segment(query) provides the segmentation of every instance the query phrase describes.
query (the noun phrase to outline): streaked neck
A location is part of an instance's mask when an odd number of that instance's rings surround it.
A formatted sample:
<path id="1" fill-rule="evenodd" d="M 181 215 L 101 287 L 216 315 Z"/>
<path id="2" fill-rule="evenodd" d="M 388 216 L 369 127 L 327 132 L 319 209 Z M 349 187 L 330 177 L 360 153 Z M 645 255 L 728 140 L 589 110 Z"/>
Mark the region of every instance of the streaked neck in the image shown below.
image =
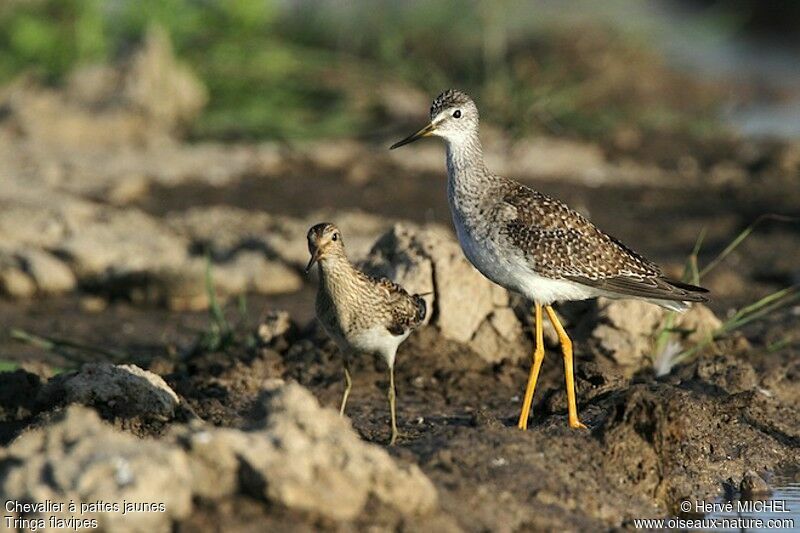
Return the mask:
<path id="1" fill-rule="evenodd" d="M 320 288 L 329 292 L 334 293 L 345 290 L 352 285 L 357 277 L 355 274 L 355 268 L 343 253 L 336 253 L 325 256 L 318 261 L 319 271 Z"/>
<path id="2" fill-rule="evenodd" d="M 473 175 L 487 174 L 485 166 L 481 143 L 478 134 L 476 133 L 452 140 L 446 140 L 447 167 L 449 175 L 451 179 L 459 179 Z"/>
<path id="3" fill-rule="evenodd" d="M 492 176 L 485 166 L 481 144 L 477 132 L 472 136 L 446 142 L 448 180 L 448 197 L 452 213 L 476 211 L 483 200 L 485 192 L 490 188 Z"/>

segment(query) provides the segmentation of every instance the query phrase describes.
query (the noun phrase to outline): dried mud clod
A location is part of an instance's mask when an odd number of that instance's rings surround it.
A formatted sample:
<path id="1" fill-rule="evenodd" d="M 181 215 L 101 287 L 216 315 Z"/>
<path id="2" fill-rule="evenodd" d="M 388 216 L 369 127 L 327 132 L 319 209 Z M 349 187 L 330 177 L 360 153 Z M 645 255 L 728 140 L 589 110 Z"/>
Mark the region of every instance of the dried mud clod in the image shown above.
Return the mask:
<path id="1" fill-rule="evenodd" d="M 51 379 L 41 387 L 36 396 L 37 425 L 41 426 L 50 423 L 50 419 L 65 407 L 76 404 L 94 408 L 101 417 L 120 428 L 141 436 L 160 435 L 170 423 L 192 417 L 190 410 L 182 403 L 179 397 L 160 376 L 133 365 L 115 365 L 108 363 L 90 363 L 82 366 L 80 370 L 61 374 Z"/>
<path id="2" fill-rule="evenodd" d="M 683 499 L 700 499 L 721 489 L 723 481 L 756 465 L 770 468 L 789 463 L 796 450 L 776 439 L 774 429 L 752 419 L 742 411 L 742 402 L 751 402 L 757 392 L 745 393 L 747 398 L 739 396 L 736 400 L 725 400 L 729 395 L 721 389 L 710 389 L 698 381 L 676 386 L 664 383 L 635 385 L 614 395 L 607 418 L 600 431 L 611 467 L 625 472 L 626 484 L 651 494 L 672 512 L 678 512 L 677 504 Z"/>
<path id="3" fill-rule="evenodd" d="M 101 421 L 94 411 L 74 405 L 52 417 L 51 423 L 23 434 L 0 454 L 0 487 L 9 498 L 35 502 L 45 498 L 58 502 L 73 500 L 77 503 L 97 501 L 163 502 L 167 512 L 139 513 L 123 517 L 119 512 L 91 513 L 103 529 L 118 531 L 165 531 L 192 513 L 194 498 L 207 502 L 246 496 L 310 517 L 344 523 L 358 518 L 371 500 L 389 509 L 388 515 L 401 519 L 431 513 L 438 508 L 437 490 L 417 466 L 395 461 L 382 448 L 363 442 L 334 410 L 322 409 L 306 388 L 273 380 L 264 384 L 265 391 L 259 401 L 261 418 L 255 419 L 247 429 L 218 428 L 196 421 L 188 425 L 179 424 L 160 439 L 141 439 L 115 429 Z"/>

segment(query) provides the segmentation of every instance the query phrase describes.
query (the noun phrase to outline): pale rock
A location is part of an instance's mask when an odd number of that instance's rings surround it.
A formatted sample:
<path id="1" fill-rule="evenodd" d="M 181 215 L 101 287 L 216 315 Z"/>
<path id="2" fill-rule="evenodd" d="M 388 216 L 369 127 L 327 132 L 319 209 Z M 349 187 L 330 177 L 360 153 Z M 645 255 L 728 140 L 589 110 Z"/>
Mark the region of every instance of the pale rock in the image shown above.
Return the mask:
<path id="1" fill-rule="evenodd" d="M 551 137 L 535 137 L 516 142 L 505 159 L 514 163 L 514 171 L 526 175 L 530 175 L 552 179 L 561 177 L 578 175 L 590 180 L 595 180 L 607 174 L 607 164 L 602 150 L 598 145 L 570 140 Z"/>
<path id="2" fill-rule="evenodd" d="M 178 268 L 187 258 L 188 242 L 163 227 L 152 217 L 135 209 L 117 210 L 99 209 L 95 215 L 81 230 L 69 235 L 56 246 L 56 250 L 67 259 L 78 276 L 82 278 L 118 278 L 130 275 L 167 268 Z"/>
<path id="3" fill-rule="evenodd" d="M 716 186 L 740 186 L 747 182 L 748 176 L 747 171 L 734 161 L 726 161 L 724 160 L 715 164 L 711 169 L 708 181 Z"/>
<path id="4" fill-rule="evenodd" d="M 101 197 L 105 199 L 112 204 L 122 206 L 132 203 L 137 200 L 144 198 L 150 190 L 150 179 L 142 174 L 130 174 L 132 175 L 122 177 L 118 180 L 110 184 L 108 189 L 101 192 Z"/>
<path id="5" fill-rule="evenodd" d="M 48 253 L 38 248 L 27 248 L 20 253 L 20 259 L 25 271 L 34 281 L 39 293 L 48 294 L 58 294 L 73 290 L 76 284 L 76 278 L 68 266 L 59 259 Z"/>
<path id="6" fill-rule="evenodd" d="M 13 257 L 0 255 L 0 294 L 13 298 L 20 299 L 25 299 L 34 296 L 36 292 L 36 285 L 34 280 L 27 274 Z"/>
<path id="7" fill-rule="evenodd" d="M 136 513 L 124 516 L 119 512 L 84 513 L 82 518 L 96 518 L 102 531 L 170 531 L 192 512 L 193 500 L 204 499 L 215 505 L 245 494 L 275 505 L 326 520 L 350 522 L 367 512 L 369 502 L 377 502 L 404 517 L 421 517 L 438 509 L 437 489 L 416 465 L 393 459 L 382 447 L 362 441 L 346 419 L 333 410 L 321 407 L 310 391 L 297 384 L 285 384 L 279 380 L 264 381 L 264 393 L 254 404 L 255 422 L 243 429 L 221 428 L 197 420 L 173 426 L 160 440 L 138 438 L 102 423 L 94 411 L 73 405 L 54 415 L 48 425 L 26 432 L 0 451 L 0 492 L 6 497 L 25 501 L 104 502 L 121 505 L 123 501 L 164 503 L 165 512 Z M 86 369 L 68 384 L 69 398 L 96 405 L 102 401 L 139 401 L 144 390 L 151 398 L 139 406 L 152 409 L 151 417 L 167 406 L 154 398 L 153 391 L 161 391 L 173 398 L 161 382 L 132 367 L 108 367 Z M 130 383 L 138 377 L 142 383 Z"/>
<path id="8" fill-rule="evenodd" d="M 311 162 L 319 168 L 330 171 L 337 171 L 345 169 L 358 159 L 363 157 L 364 145 L 353 140 L 345 139 L 338 140 L 327 140 L 305 143 L 296 147 Z"/>
<path id="9" fill-rule="evenodd" d="M 191 476 L 191 489 L 193 494 L 202 498 L 212 499 L 226 497 L 237 493 L 240 485 L 240 459 L 237 451 L 250 444 L 246 434 L 241 431 L 212 428 L 200 423 L 194 423 L 188 426 L 180 426 L 172 430 L 171 435 L 186 452 Z"/>
<path id="10" fill-rule="evenodd" d="M 167 218 L 168 223 L 174 231 L 192 240 L 208 246 L 215 257 L 224 257 L 243 247 L 263 249 L 269 257 L 274 257 L 289 266 L 301 269 L 305 267 L 309 259 L 307 232 L 316 223 L 334 221 L 342 232 L 348 256 L 353 261 L 357 261 L 367 255 L 374 240 L 391 226 L 391 220 L 357 211 L 334 211 L 325 210 L 313 212 L 302 218 L 256 212 L 228 206 L 194 207 L 180 213 L 171 214 Z"/>
<path id="11" fill-rule="evenodd" d="M 438 500 L 434 486 L 415 465 L 398 465 L 382 448 L 362 442 L 345 419 L 332 409 L 322 409 L 307 389 L 295 384 L 275 385 L 267 392 L 264 402 L 266 417 L 262 423 L 266 438 L 257 439 L 262 445 L 253 444 L 240 452 L 255 472 L 264 476 L 263 495 L 268 499 L 298 510 L 303 510 L 340 520 L 352 519 L 360 513 L 371 496 L 405 514 L 425 513 L 435 508 Z"/>
<path id="12" fill-rule="evenodd" d="M 135 365 L 115 365 L 108 363 L 93 363 L 84 365 L 77 373 L 64 377 L 59 386 L 63 388 L 65 403 L 77 403 L 89 406 L 101 405 L 124 411 L 128 414 L 134 414 L 166 420 L 173 417 L 180 401 L 177 395 L 160 376 L 144 370 Z"/>
<path id="13" fill-rule="evenodd" d="M 518 359 L 525 354 L 522 326 L 511 309 L 508 293 L 482 276 L 464 257 L 459 245 L 450 233 L 439 227 L 426 227 L 419 229 L 409 225 L 397 224 L 377 241 L 363 265 L 368 273 L 389 278 L 413 293 L 423 294 L 430 311 L 427 320 L 447 338 L 468 345 L 485 360 L 494 362 L 505 358 Z"/>
<path id="14" fill-rule="evenodd" d="M 243 250 L 236 254 L 234 258 L 230 261 L 215 265 L 215 269 L 220 275 L 216 278 L 224 286 L 230 280 L 236 280 L 236 286 L 228 287 L 226 292 L 233 294 L 249 291 L 265 294 L 272 294 L 289 293 L 299 290 L 302 285 L 302 280 L 296 271 L 277 261 L 268 259 L 262 252 Z"/>
<path id="15" fill-rule="evenodd" d="M 227 428 L 217 428 L 195 424 L 178 428 L 173 433 L 188 455 L 194 493 L 204 497 L 223 497 L 239 491 L 288 508 L 339 521 L 352 520 L 363 512 L 368 501 L 372 497 L 406 515 L 424 514 L 436 508 L 439 501 L 434 486 L 415 465 L 399 464 L 380 447 L 363 442 L 352 429 L 347 421 L 333 410 L 322 408 L 308 390 L 296 384 L 285 384 L 278 379 L 265 383 L 265 391 L 258 403 L 265 417 L 245 431 Z"/>
<path id="16" fill-rule="evenodd" d="M 658 333 L 664 328 L 669 312 L 661 307 L 640 300 L 628 299 L 613 300 L 600 297 L 597 301 L 597 315 L 590 313 L 582 318 L 584 322 L 580 328 L 591 330 L 591 337 L 598 343 L 601 350 L 621 365 L 639 365 L 645 357 L 655 358 L 653 351 Z M 686 331 L 679 336 L 681 346 L 687 346 L 703 341 L 721 326 L 721 321 L 704 304 L 694 303 L 686 312 L 674 314 L 673 330 Z"/>

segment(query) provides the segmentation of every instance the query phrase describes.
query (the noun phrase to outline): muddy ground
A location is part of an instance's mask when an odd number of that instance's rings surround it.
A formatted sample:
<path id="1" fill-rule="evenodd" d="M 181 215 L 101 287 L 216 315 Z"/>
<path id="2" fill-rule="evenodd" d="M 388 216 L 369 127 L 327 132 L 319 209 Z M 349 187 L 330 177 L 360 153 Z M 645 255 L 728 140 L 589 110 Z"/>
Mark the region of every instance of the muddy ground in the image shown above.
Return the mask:
<path id="1" fill-rule="evenodd" d="M 527 433 L 515 429 L 529 363 L 486 363 L 459 344 L 442 339 L 433 328 L 416 332 L 399 351 L 397 369 L 401 439 L 389 452 L 401 461 L 418 464 L 440 493 L 440 507 L 430 516 L 408 518 L 378 506 L 351 522 L 337 523 L 263 505 L 245 495 L 221 502 L 199 502 L 192 516 L 177 526 L 183 532 L 217 523 L 233 530 L 258 530 L 262 526 L 346 529 L 416 527 L 434 524 L 463 531 L 632 528 L 632 518 L 674 515 L 682 498 L 713 498 L 728 484 L 735 486 L 748 468 L 767 474 L 796 463 L 800 447 L 800 373 L 797 330 L 800 321 L 796 308 L 786 309 L 743 331 L 747 341 L 727 345 L 658 379 L 646 365 L 635 371 L 621 368 L 576 338 L 576 372 L 580 413 L 589 431 L 570 430 L 566 424 L 563 372 L 557 347 L 549 346 Z M 296 329 L 272 346 L 258 349 L 232 348 L 225 353 L 190 353 L 189 348 L 208 322 L 205 312 L 176 312 L 113 301 L 100 305 L 84 296 L 58 297 L 0 304 L 0 313 L 6 326 L 112 348 L 129 354 L 132 361 L 163 376 L 197 416 L 216 425 L 234 427 L 247 425 L 264 379 L 279 377 L 306 385 L 326 406 L 337 407 L 342 389 L 340 360 L 333 345 L 316 329 L 311 318 L 314 280 L 308 279 L 304 290 L 287 295 L 249 298 L 246 329 L 254 326 L 268 309 L 289 309 Z M 797 191 L 759 187 L 593 187 L 547 182 L 540 187 L 588 212 L 598 224 L 677 273 L 702 226 L 708 231 L 701 264 L 764 210 L 786 212 L 796 205 Z M 299 207 L 293 200 L 302 194 L 309 207 L 351 207 L 424 221 L 447 221 L 442 175 L 390 176 L 361 185 L 344 185 L 333 177 L 301 172 L 277 185 L 254 177 L 224 188 L 190 187 L 153 190 L 139 204 L 157 217 L 180 209 L 190 197 L 192 205 L 225 204 L 294 215 Z M 796 280 L 797 253 L 800 233 L 789 225 L 769 224 L 707 280 L 715 295 L 710 307 L 723 317 L 729 309 Z M 388 438 L 385 368 L 367 357 L 357 363 L 348 414 L 361 438 L 382 446 Z M 30 424 L 41 425 L 55 405 L 33 400 L 45 379 L 22 371 L 3 375 L 1 439 L 6 443 Z M 0 346 L 7 357 L 25 361 L 25 367 L 41 375 L 71 364 L 59 355 L 5 338 Z M 163 434 L 165 424 L 112 417 L 119 426 L 147 438 Z M 789 334 L 778 350 L 766 349 Z M 230 317 L 238 315 L 232 302 L 228 307 Z M 390 189 L 393 201 L 381 205 Z"/>
<path id="2" fill-rule="evenodd" d="M 261 395 L 275 377 L 304 386 L 326 407 L 337 408 L 343 387 L 340 355 L 312 321 L 315 275 L 305 276 L 305 232 L 320 211 L 333 222 L 348 217 L 345 242 L 362 253 L 397 220 L 451 227 L 446 203 L 443 149 L 432 140 L 390 155 L 386 146 L 407 133 L 404 125 L 388 137 L 300 145 L 191 143 L 170 136 L 156 137 L 139 109 L 93 106 L 66 93 L 24 86 L 5 99 L 0 120 L 0 156 L 10 184 L 0 188 L 0 293 L 0 353 L 3 364 L 23 367 L 0 375 L 0 487 L 35 499 L 25 482 L 50 488 L 55 478 L 47 468 L 28 477 L 6 475 L 28 464 L 31 436 L 85 416 L 70 412 L 68 383 L 86 362 L 133 363 L 162 377 L 181 402 L 169 417 L 137 412 L 123 402 L 88 404 L 117 429 L 113 434 L 130 450 L 132 435 L 185 462 L 195 457 L 179 447 L 191 428 L 250 428 L 263 420 Z M 568 429 L 561 359 L 557 346 L 549 344 L 527 432 L 515 428 L 530 361 L 476 353 L 430 326 L 414 333 L 399 351 L 396 368 L 401 439 L 389 452 L 402 471 L 416 464 L 439 493 L 433 507 L 407 512 L 374 495 L 353 515 L 318 514 L 290 498 L 269 493 L 270 482 L 253 457 L 239 465 L 231 454 L 226 474 L 239 480 L 242 489 L 215 492 L 216 473 L 200 476 L 181 512 L 161 523 L 165 530 L 290 531 L 306 530 L 583 531 L 633 529 L 633 518 L 674 516 L 682 499 L 712 499 L 737 488 L 748 469 L 766 477 L 798 464 L 800 449 L 800 306 L 787 306 L 756 321 L 660 378 L 645 358 L 623 367 L 588 338 L 597 321 L 591 304 L 558 306 L 574 336 L 579 410 L 588 431 Z M 555 138 L 509 139 L 487 127 L 487 154 L 528 184 L 561 199 L 589 216 L 597 225 L 678 276 L 701 231 L 706 231 L 698 262 L 704 266 L 751 223 L 767 212 L 797 217 L 800 203 L 800 144 L 742 139 L 732 135 L 698 139 L 679 133 L 621 132 L 596 141 Z M 702 282 L 712 293 L 711 309 L 720 319 L 767 294 L 800 282 L 800 225 L 767 220 Z M 383 448 L 388 438 L 387 373 L 381 362 L 365 357 L 355 363 L 348 416 L 361 441 Z M 207 336 L 213 327 L 204 299 L 203 253 L 206 249 L 234 336 L 210 350 Z M 252 335 L 271 310 L 288 310 L 293 326 L 276 339 L 259 344 Z M 325 466 L 352 431 L 328 427 Z M 526 329 L 516 348 L 531 353 L 530 318 L 523 301 L 513 307 Z M 230 437 L 239 444 L 258 434 L 241 431 Z M 19 332 L 46 337 L 25 342 L 19 342 Z M 61 285 L 48 284 L 54 272 L 61 274 Z M 305 413 L 324 417 L 314 404 Z M 306 422 L 301 435 L 315 433 Z M 66 350 L 64 340 L 81 345 Z"/>

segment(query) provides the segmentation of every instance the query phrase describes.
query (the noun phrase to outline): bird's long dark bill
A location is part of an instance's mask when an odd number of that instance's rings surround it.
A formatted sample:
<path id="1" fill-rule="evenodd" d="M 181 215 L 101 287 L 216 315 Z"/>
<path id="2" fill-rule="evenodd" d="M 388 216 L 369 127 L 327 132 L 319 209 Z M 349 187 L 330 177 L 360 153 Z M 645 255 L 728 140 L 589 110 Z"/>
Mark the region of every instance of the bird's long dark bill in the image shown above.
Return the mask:
<path id="1" fill-rule="evenodd" d="M 318 248 L 317 250 L 315 250 L 310 259 L 310 260 L 305 269 L 305 273 L 307 274 L 313 266 L 318 260 L 321 254 Z"/>
<path id="2" fill-rule="evenodd" d="M 391 146 L 390 150 L 409 144 L 421 138 L 429 136 L 433 133 L 434 128 L 433 124 L 429 123 L 418 131 Z"/>

